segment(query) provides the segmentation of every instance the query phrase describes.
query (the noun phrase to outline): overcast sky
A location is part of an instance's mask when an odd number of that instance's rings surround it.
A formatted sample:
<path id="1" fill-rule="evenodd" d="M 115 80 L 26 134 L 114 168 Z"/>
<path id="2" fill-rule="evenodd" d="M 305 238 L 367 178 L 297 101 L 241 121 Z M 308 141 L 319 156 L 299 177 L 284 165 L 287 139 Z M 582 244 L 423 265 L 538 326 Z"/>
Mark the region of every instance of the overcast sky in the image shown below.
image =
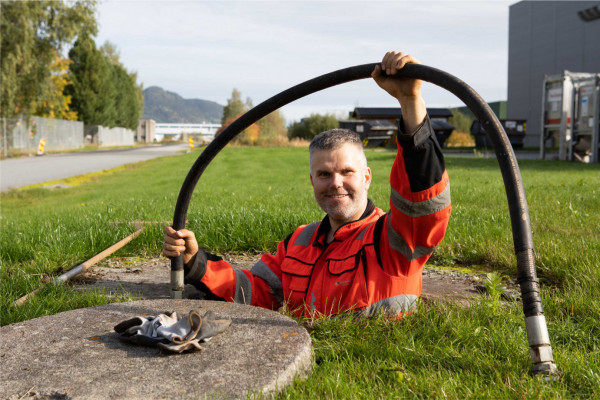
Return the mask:
<path id="1" fill-rule="evenodd" d="M 220 1 L 105 1 L 98 6 L 99 33 L 97 39 L 98 47 L 108 40 L 116 45 L 126 68 L 137 71 L 143 87 L 158 86 L 187 98 L 199 98 L 225 104 L 233 88 L 240 90 L 244 98 L 250 97 L 255 105 L 298 83 L 335 70 L 361 64 L 380 61 L 386 50 L 399 50 L 411 53 L 425 64 L 447 71 L 468 83 L 487 101 L 505 100 L 507 91 L 508 11 L 514 0 L 444 1 Z M 281 109 L 288 122 L 316 112 L 333 112 L 343 116 L 356 106 L 395 106 L 394 100 L 382 91 L 370 80 L 362 80 L 326 90 L 297 101 Z M 423 92 L 428 106 L 445 107 L 463 105 L 451 93 L 426 83 Z"/>

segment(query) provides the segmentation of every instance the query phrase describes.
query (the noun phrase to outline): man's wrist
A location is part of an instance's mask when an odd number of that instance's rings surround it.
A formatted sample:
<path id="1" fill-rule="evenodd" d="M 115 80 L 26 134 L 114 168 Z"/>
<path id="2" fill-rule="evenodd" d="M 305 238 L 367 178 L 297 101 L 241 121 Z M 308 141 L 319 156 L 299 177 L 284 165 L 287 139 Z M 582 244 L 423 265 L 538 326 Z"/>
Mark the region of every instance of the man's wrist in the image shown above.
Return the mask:
<path id="1" fill-rule="evenodd" d="M 404 125 L 405 131 L 408 135 L 414 133 L 426 118 L 427 112 L 424 100 L 420 94 L 416 96 L 405 96 L 397 98 L 400 104 Z"/>
<path id="2" fill-rule="evenodd" d="M 191 269 L 194 264 L 198 253 L 197 253 L 192 256 L 191 257 L 188 261 L 184 263 L 184 269 L 186 272 L 186 273 Z"/>
<path id="3" fill-rule="evenodd" d="M 205 252 L 200 248 L 198 251 L 186 265 L 184 265 L 185 275 L 185 281 L 200 281 L 203 277 L 206 272 L 207 264 L 207 256 Z"/>

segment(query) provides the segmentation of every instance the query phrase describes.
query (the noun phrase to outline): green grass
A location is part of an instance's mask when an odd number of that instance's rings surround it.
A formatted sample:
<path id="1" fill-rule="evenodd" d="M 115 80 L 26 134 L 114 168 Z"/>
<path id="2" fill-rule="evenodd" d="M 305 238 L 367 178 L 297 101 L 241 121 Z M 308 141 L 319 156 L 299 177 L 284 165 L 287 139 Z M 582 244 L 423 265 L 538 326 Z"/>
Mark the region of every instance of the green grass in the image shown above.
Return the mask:
<path id="1" fill-rule="evenodd" d="M 437 302 L 423 302 L 417 314 L 396 322 L 378 319 L 357 322 L 345 318 L 325 319 L 309 324 L 315 352 L 314 370 L 309 379 L 296 383 L 279 395 L 283 398 L 535 398 L 600 397 L 600 235 L 600 166 L 559 162 L 522 161 L 520 165 L 530 210 L 538 271 L 543 291 L 544 307 L 556 362 L 562 373 L 560 381 L 548 382 L 528 374 L 530 363 L 522 312 L 519 303 L 504 303 L 499 308 L 483 297 L 468 308 Z M 14 300 L 39 286 L 44 275 L 56 276 L 91 257 L 136 230 L 128 221 L 171 221 L 178 191 L 200 150 L 189 154 L 153 160 L 84 179 L 72 179 L 73 188 L 15 190 L 1 194 L 1 259 L 0 316 L 2 325 L 76 308 L 108 302 L 103 292 L 87 293 L 75 292 L 67 285 L 47 287 L 20 308 L 10 306 Z M 229 148 L 220 153 L 199 181 L 188 213 L 189 227 L 195 231 L 201 245 L 214 252 L 253 252 L 274 251 L 276 244 L 298 225 L 320 219 L 324 215 L 314 202 L 310 187 L 307 150 L 294 148 Z M 453 213 L 446 237 L 431 259 L 430 264 L 461 270 L 496 271 L 506 280 L 515 280 L 516 268 L 507 202 L 497 162 L 492 159 L 447 157 L 452 189 Z M 381 208 L 388 209 L 389 184 L 388 177 L 394 153 L 368 151 L 367 156 L 375 178 L 369 195 Z M 158 256 L 162 240 L 161 224 L 150 225 L 142 235 L 113 256 Z"/>

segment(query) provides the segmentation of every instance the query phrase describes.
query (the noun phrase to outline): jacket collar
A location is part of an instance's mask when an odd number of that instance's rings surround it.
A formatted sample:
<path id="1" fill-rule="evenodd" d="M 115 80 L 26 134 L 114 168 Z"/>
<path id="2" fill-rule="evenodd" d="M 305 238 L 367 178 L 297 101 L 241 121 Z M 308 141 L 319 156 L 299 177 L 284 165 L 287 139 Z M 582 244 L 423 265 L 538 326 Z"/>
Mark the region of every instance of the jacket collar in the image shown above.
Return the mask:
<path id="1" fill-rule="evenodd" d="M 330 231 L 331 227 L 328 215 L 326 215 L 321 222 L 318 229 L 316 239 L 313 244 L 313 246 L 322 247 L 326 247 L 326 234 Z M 349 224 L 353 224 L 364 219 L 368 217 L 372 214 L 375 209 L 374 204 L 369 198 L 364 212 L 358 220 L 348 222 L 340 226 L 333 236 L 339 232 L 346 230 L 344 228 L 348 226 Z"/>

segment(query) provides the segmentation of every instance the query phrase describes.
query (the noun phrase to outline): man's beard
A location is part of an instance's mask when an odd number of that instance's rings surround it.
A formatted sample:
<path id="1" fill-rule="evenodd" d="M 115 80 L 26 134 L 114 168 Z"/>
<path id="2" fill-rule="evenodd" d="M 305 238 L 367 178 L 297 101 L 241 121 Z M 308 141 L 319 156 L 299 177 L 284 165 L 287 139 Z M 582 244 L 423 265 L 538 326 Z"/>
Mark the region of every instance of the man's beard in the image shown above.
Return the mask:
<path id="1" fill-rule="evenodd" d="M 343 193 L 348 195 L 348 200 L 337 204 L 331 202 L 329 198 L 323 195 L 316 197 L 316 201 L 322 210 L 323 209 L 331 219 L 345 223 L 349 222 L 354 219 L 356 215 L 362 212 L 367 202 L 367 193 L 365 191 L 361 193 Z"/>

